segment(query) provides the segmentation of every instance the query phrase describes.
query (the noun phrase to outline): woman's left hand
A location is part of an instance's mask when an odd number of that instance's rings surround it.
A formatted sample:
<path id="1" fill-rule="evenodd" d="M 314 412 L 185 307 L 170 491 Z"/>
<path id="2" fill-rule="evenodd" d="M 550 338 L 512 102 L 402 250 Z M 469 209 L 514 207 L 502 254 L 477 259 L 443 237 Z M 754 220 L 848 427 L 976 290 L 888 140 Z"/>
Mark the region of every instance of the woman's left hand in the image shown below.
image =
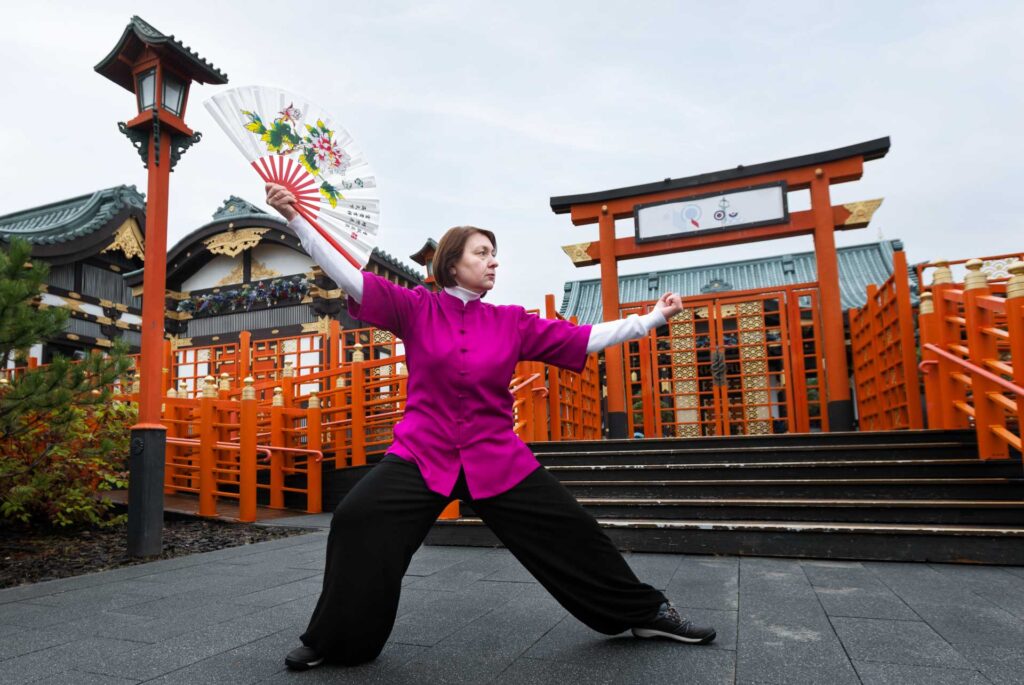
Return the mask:
<path id="1" fill-rule="evenodd" d="M 680 295 L 672 292 L 665 292 L 655 305 L 655 309 L 661 312 L 661 313 L 667 321 L 683 310 L 682 300 Z"/>

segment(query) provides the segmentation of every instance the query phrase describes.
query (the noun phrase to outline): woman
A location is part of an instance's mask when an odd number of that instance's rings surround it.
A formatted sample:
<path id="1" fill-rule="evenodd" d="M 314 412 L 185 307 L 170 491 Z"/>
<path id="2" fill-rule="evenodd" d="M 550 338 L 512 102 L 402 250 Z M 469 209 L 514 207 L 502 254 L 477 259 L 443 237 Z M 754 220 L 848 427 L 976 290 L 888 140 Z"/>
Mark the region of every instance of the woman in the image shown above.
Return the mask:
<path id="1" fill-rule="evenodd" d="M 663 636 L 683 642 L 705 644 L 714 640 L 715 630 L 682 619 L 660 591 L 640 582 L 600 526 L 538 461 L 512 430 L 512 398 L 507 388 L 518 360 L 537 360 L 579 372 L 590 353 L 644 334 L 683 309 L 679 295 L 665 293 L 650 314 L 589 326 L 542 319 L 517 306 L 492 306 L 481 301 L 496 281 L 496 240 L 492 232 L 472 227 L 453 227 L 441 239 L 434 258 L 434 276 L 444 290 L 408 289 L 353 267 L 293 209 L 294 196 L 280 185 L 267 184 L 267 202 L 282 214 L 315 262 L 346 292 L 351 316 L 391 332 L 403 340 L 409 377 L 407 405 L 388 454 L 355 486 L 334 512 L 328 541 L 323 590 L 300 646 L 287 654 L 286 665 L 299 671 L 330 661 L 352 666 L 376 658 L 393 628 L 404 572 L 438 515 L 452 499 L 466 500 L 511 552 L 568 611 L 594 630 L 611 635 L 630 629 L 639 637 Z"/>

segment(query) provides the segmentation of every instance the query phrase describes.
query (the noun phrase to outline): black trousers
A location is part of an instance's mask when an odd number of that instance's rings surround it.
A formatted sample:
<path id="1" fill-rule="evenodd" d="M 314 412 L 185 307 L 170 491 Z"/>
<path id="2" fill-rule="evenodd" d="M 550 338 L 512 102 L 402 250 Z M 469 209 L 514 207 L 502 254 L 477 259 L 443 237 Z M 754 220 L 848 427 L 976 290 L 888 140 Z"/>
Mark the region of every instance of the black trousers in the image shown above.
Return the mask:
<path id="1" fill-rule="evenodd" d="M 606 534 L 557 479 L 540 467 L 511 490 L 494 497 L 472 500 L 462 473 L 450 498 L 429 490 L 414 463 L 388 455 L 357 484 L 335 510 L 330 530 L 322 593 L 301 641 L 333 662 L 352 665 L 372 660 L 380 653 L 393 627 L 399 602 L 401 582 L 413 556 L 443 508 L 454 498 L 471 503 L 473 508 L 509 550 L 570 613 L 596 631 L 613 635 L 653 619 L 665 597 L 661 592 L 639 581 Z"/>

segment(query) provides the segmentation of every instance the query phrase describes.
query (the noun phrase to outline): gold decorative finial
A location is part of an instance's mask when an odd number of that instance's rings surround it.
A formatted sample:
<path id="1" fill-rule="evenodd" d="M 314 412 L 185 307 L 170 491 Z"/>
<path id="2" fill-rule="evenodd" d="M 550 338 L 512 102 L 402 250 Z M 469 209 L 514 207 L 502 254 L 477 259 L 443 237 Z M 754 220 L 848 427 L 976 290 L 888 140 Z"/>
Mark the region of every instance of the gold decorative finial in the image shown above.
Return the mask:
<path id="1" fill-rule="evenodd" d="M 279 386 L 274 388 L 274 394 L 272 402 L 272 406 L 277 407 L 283 407 L 284 405 L 283 389 Z"/>
<path id="2" fill-rule="evenodd" d="M 934 313 L 933 293 L 929 292 L 923 292 L 920 297 L 919 314 L 930 314 Z"/>
<path id="3" fill-rule="evenodd" d="M 217 398 L 217 388 L 215 379 L 212 375 L 208 375 L 204 378 L 204 382 L 202 390 L 202 398 Z"/>
<path id="4" fill-rule="evenodd" d="M 241 396 L 242 400 L 256 400 L 256 395 L 254 385 L 254 377 L 248 376 L 243 381 L 244 385 Z"/>
<path id="5" fill-rule="evenodd" d="M 289 378 L 294 377 L 295 373 L 294 372 L 294 368 L 291 362 L 285 362 L 285 364 L 282 373 L 282 377 Z"/>
<path id="6" fill-rule="evenodd" d="M 949 268 L 947 260 L 935 260 L 930 265 L 936 268 L 932 275 L 932 286 L 939 285 L 952 284 L 953 280 L 951 271 Z"/>
<path id="7" fill-rule="evenodd" d="M 223 391 L 230 391 L 231 387 L 230 379 L 230 375 L 223 371 L 220 375 L 219 389 Z"/>
<path id="8" fill-rule="evenodd" d="M 987 287 L 987 276 L 981 269 L 983 265 L 983 260 L 975 258 L 966 262 L 965 266 L 968 272 L 964 280 L 964 290 L 982 289 Z"/>
<path id="9" fill-rule="evenodd" d="M 1016 261 L 1006 269 L 1011 275 L 1006 287 L 1006 293 L 1007 299 L 1024 297 L 1024 261 Z"/>
<path id="10" fill-rule="evenodd" d="M 312 409 L 313 408 L 320 408 L 321 406 L 320 400 L 315 390 L 309 394 L 308 407 Z"/>

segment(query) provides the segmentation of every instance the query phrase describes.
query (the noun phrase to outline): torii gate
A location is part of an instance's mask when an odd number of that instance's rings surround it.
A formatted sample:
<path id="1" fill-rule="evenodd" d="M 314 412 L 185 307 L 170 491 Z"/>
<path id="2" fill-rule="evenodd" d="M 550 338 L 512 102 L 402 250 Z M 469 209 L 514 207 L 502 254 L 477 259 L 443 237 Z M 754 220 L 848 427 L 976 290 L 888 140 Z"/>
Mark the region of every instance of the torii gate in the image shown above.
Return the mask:
<path id="1" fill-rule="evenodd" d="M 677 179 L 578 195 L 552 197 L 549 204 L 556 214 L 569 213 L 574 225 L 599 224 L 599 240 L 563 247 L 577 267 L 601 264 L 603 320 L 619 319 L 618 261 L 809 234 L 813 234 L 823 330 L 828 424 L 831 431 L 852 430 L 854 414 L 850 390 L 834 231 L 866 227 L 882 199 L 832 206 L 829 185 L 861 179 L 864 162 L 884 157 L 891 146 L 888 136 L 839 149 Z M 622 351 L 615 347 L 605 350 L 609 437 L 627 437 Z M 785 193 L 809 188 L 812 208 L 790 214 Z M 637 231 L 633 237 L 615 238 L 615 220 L 633 217 Z"/>

